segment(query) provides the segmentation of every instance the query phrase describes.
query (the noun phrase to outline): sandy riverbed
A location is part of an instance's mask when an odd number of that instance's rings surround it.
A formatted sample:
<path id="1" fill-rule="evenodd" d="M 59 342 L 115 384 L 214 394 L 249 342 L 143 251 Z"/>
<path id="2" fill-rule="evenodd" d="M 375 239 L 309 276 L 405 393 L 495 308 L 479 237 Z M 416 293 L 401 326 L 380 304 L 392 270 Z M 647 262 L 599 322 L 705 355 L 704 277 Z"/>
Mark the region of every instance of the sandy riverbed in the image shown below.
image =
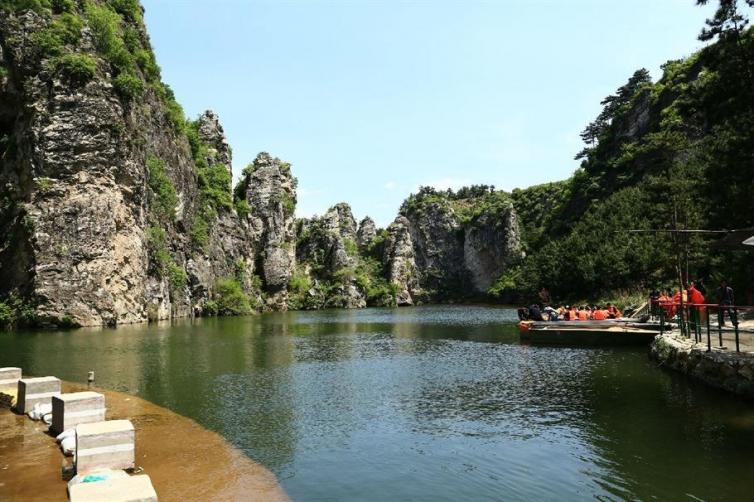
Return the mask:
<path id="1" fill-rule="evenodd" d="M 217 434 L 205 429 L 192 420 L 134 396 L 93 388 L 106 395 L 107 419 L 131 419 L 136 429 L 136 465 L 150 475 L 161 502 L 221 500 L 226 501 L 284 501 L 288 499 L 272 473 L 247 457 Z M 53 437 L 48 435 L 46 425 L 16 414 L 7 409 L 0 409 L 0 501 L 67 501 L 66 484 L 62 477 L 62 467 L 71 461 L 62 455 Z M 64 383 L 63 392 L 87 390 L 86 386 Z"/>

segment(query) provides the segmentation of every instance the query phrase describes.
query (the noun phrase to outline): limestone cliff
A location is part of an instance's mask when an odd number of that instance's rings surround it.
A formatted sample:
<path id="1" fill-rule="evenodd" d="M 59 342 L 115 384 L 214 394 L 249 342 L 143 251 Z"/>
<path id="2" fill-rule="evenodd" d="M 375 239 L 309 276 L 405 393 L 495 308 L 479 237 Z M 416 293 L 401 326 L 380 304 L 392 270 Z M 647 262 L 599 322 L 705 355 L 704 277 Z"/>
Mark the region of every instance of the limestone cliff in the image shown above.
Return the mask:
<path id="1" fill-rule="evenodd" d="M 410 222 L 405 216 L 399 216 L 387 229 L 388 235 L 384 242 L 383 261 L 389 282 L 396 285 L 396 303 L 400 306 L 408 306 L 413 305 L 415 300 L 421 298 L 421 291 L 418 281 L 418 273 L 414 248 L 410 230 Z"/>
<path id="2" fill-rule="evenodd" d="M 313 308 L 329 307 L 346 308 L 362 308 L 367 306 L 365 284 L 359 284 L 357 272 L 363 261 L 357 246 L 357 226 L 349 204 L 341 203 L 331 207 L 324 216 L 300 221 L 299 225 L 297 254 L 299 273 L 304 275 L 311 284 L 310 288 L 302 292 L 305 296 L 301 301 L 302 307 Z"/>
<path id="3" fill-rule="evenodd" d="M 508 194 L 486 187 L 469 187 L 456 192 L 450 191 L 440 192 L 426 187 L 407 199 L 401 209 L 401 214 L 389 228 L 383 258 L 390 281 L 399 287 L 398 303 L 410 305 L 418 301 L 443 301 L 484 296 L 494 281 L 512 264 L 521 258 L 522 252 L 520 232 L 516 213 Z"/>
<path id="4" fill-rule="evenodd" d="M 267 298 L 269 308 L 285 308 L 287 278 L 294 259 L 293 213 L 295 206 L 295 180 L 282 162 L 260 154 L 245 179 L 240 199 L 231 190 L 231 153 L 216 114 L 207 111 L 197 122 L 186 121 L 169 88 L 161 82 L 139 9 L 130 9 L 127 3 L 89 2 L 55 2 L 56 7 L 3 4 L 0 19 L 0 200 L 0 225 L 3 229 L 0 250 L 0 298 L 19 298 L 34 309 L 35 321 L 42 324 L 111 325 L 202 313 L 219 280 L 235 280 L 257 304 Z"/>
<path id="5" fill-rule="evenodd" d="M 244 177 L 239 186 L 249 206 L 248 221 L 252 231 L 251 240 L 259 251 L 256 261 L 268 295 L 266 305 L 273 309 L 285 309 L 287 300 L 287 288 L 291 272 L 295 262 L 295 233 L 296 179 L 292 176 L 290 165 L 270 156 L 266 153 L 260 153 L 244 173 Z"/>
<path id="6" fill-rule="evenodd" d="M 366 216 L 358 226 L 349 205 L 337 204 L 321 217 L 295 221 L 297 183 L 289 164 L 261 152 L 232 187 L 232 152 L 217 114 L 209 110 L 194 120 L 186 119 L 170 88 L 162 82 L 138 3 L 89 0 L 85 2 L 0 2 L 0 303 L 23 311 L 26 321 L 44 325 L 100 326 L 201 315 L 245 313 L 292 308 L 360 308 L 369 305 L 410 305 L 417 302 L 460 298 L 483 292 L 520 251 L 515 211 L 503 203 L 492 206 L 470 197 L 427 197 L 426 192 L 410 198 L 397 221 L 384 231 Z"/>

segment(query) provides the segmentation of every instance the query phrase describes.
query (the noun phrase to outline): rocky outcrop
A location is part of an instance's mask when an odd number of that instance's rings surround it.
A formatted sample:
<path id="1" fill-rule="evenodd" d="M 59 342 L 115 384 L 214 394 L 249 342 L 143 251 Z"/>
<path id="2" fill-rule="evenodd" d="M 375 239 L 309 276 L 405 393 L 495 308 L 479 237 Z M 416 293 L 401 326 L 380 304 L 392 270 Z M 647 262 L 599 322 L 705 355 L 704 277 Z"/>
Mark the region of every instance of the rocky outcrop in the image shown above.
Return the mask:
<path id="1" fill-rule="evenodd" d="M 252 238 L 260 251 L 259 259 L 261 276 L 268 293 L 267 307 L 274 309 L 285 309 L 287 302 L 287 287 L 295 261 L 295 214 L 297 181 L 292 175 L 290 165 L 264 152 L 259 154 L 247 170 L 242 181 L 243 192 L 250 207 L 249 224 L 251 228 Z"/>
<path id="2" fill-rule="evenodd" d="M 463 254 L 464 258 L 463 263 L 474 291 L 478 293 L 486 292 L 511 264 L 521 257 L 522 244 L 519 229 L 517 214 L 512 207 L 507 210 L 495 212 L 485 212 L 465 227 L 464 234 Z"/>
<path id="3" fill-rule="evenodd" d="M 223 129 L 215 112 L 208 110 L 199 117 L 197 130 L 200 140 L 207 146 L 205 159 L 209 165 L 221 164 L 226 167 L 228 173 L 232 175 L 232 153 Z M 228 185 L 229 192 L 232 187 Z"/>
<path id="4" fill-rule="evenodd" d="M 468 289 L 468 276 L 464 268 L 464 235 L 462 226 L 456 213 L 447 201 L 432 201 L 423 206 L 419 211 L 407 212 L 408 226 L 414 247 L 415 261 L 419 275 L 417 279 L 428 295 L 437 298 L 451 298 Z"/>
<path id="5" fill-rule="evenodd" d="M 360 222 L 357 233 L 357 243 L 361 250 L 366 250 L 377 236 L 377 230 L 375 222 L 371 218 L 367 216 Z"/>
<path id="6" fill-rule="evenodd" d="M 320 297 L 321 306 L 337 308 L 362 308 L 366 306 L 366 293 L 357 285 L 355 272 L 361 260 L 356 242 L 357 236 L 356 222 L 348 204 L 341 203 L 331 207 L 324 216 L 300 221 L 299 226 L 299 240 L 297 250 L 297 257 L 300 269 L 309 275 L 315 287 L 326 283 L 330 285 L 327 292 L 320 292 L 310 295 Z"/>
<path id="7" fill-rule="evenodd" d="M 263 308 L 262 297 L 269 298 L 268 308 L 285 308 L 287 279 L 295 261 L 293 218 L 296 203 L 295 182 L 288 165 L 261 153 L 235 201 L 245 203 L 251 214 L 236 213 L 230 185 L 231 153 L 217 115 L 208 111 L 194 123 L 186 123 L 168 88 L 159 81 L 159 74 L 147 66 L 118 67 L 97 40 L 98 32 L 88 26 L 90 12 L 72 3 L 64 15 L 43 6 L 24 8 L 0 7 L 0 159 L 0 301 L 10 296 L 23 299 L 41 324 L 108 325 L 202 314 L 217 282 L 223 278 L 238 281 L 247 295 Z M 135 35 L 123 50 L 135 51 L 146 63 L 153 53 L 139 13 L 120 12 L 128 6 L 95 1 L 90 7 L 105 12 Z M 66 25 L 66 35 L 47 36 Z"/>
<path id="8" fill-rule="evenodd" d="M 420 290 L 426 300 L 442 301 L 484 295 L 493 283 L 512 264 L 523 255 L 517 215 L 512 203 L 505 193 L 485 190 L 474 196 L 461 196 L 452 192 L 438 193 L 431 189 L 424 189 L 420 193 L 409 198 L 401 209 L 402 215 L 388 230 L 390 235 L 385 247 L 385 263 L 393 282 L 402 288 L 401 298 L 414 297 L 412 289 Z M 412 253 L 392 251 L 396 243 L 411 243 Z M 416 283 L 413 287 L 405 282 L 406 270 L 412 270 Z M 404 236 L 405 228 L 409 231 L 410 240 Z M 393 264 L 396 255 L 400 260 Z"/>
<path id="9" fill-rule="evenodd" d="M 418 272 L 415 258 L 414 247 L 409 228 L 410 224 L 409 220 L 404 216 L 400 216 L 388 227 L 384 247 L 383 264 L 385 268 L 389 282 L 396 286 L 396 303 L 400 306 L 409 306 L 414 304 L 422 294 L 418 281 Z"/>
<path id="10" fill-rule="evenodd" d="M 754 358 L 751 354 L 745 353 L 726 352 L 714 349 L 708 353 L 706 344 L 696 344 L 690 339 L 670 334 L 655 337 L 651 347 L 650 357 L 665 367 L 680 372 L 714 387 L 754 399 Z"/>

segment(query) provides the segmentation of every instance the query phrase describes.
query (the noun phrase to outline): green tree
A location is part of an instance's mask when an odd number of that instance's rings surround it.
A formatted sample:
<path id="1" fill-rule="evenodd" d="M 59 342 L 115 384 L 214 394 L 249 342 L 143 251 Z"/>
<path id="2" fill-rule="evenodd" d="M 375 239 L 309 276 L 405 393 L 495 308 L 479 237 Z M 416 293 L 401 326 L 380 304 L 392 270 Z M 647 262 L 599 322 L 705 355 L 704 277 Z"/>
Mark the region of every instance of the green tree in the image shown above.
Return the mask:
<path id="1" fill-rule="evenodd" d="M 713 17 L 705 21 L 706 27 L 700 32 L 699 39 L 702 41 L 709 41 L 717 38 L 722 40 L 732 38 L 738 43 L 740 43 L 742 35 L 749 21 L 747 17 L 743 14 L 739 4 L 739 0 L 718 0 L 718 7 Z M 697 0 L 697 5 L 707 5 L 710 0 Z M 744 0 L 745 4 L 750 7 L 754 7 L 754 0 Z"/>

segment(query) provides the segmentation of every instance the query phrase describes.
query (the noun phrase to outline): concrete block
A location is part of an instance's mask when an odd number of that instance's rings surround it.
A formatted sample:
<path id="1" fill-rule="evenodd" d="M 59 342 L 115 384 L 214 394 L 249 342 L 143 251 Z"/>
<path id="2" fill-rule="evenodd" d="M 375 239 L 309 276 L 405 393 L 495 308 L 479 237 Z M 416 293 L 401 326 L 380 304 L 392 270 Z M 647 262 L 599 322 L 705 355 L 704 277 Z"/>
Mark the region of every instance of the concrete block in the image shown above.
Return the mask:
<path id="1" fill-rule="evenodd" d="M 76 453 L 75 457 L 76 471 L 79 474 L 90 472 L 97 469 L 133 469 L 135 465 L 135 453 L 134 448 L 135 432 L 132 423 L 128 420 L 112 420 L 78 425 L 75 427 L 76 433 Z"/>
<path id="2" fill-rule="evenodd" d="M 17 410 L 21 413 L 29 413 L 36 403 L 51 404 L 52 397 L 60 395 L 61 391 L 61 381 L 55 377 L 49 376 L 48 377 L 32 378 L 26 378 L 18 381 Z"/>
<path id="3" fill-rule="evenodd" d="M 82 483 L 72 486 L 69 490 L 69 502 L 157 502 L 158 498 L 149 476 L 145 474 L 90 483 Z"/>
<path id="4" fill-rule="evenodd" d="M 53 419 L 51 429 L 54 433 L 59 434 L 64 431 L 81 424 L 96 422 L 101 422 L 105 420 L 105 398 L 103 394 L 87 391 L 85 392 L 69 393 L 58 396 L 53 396 L 52 401 L 52 407 Z"/>
<path id="5" fill-rule="evenodd" d="M 9 367 L 0 368 L 0 393 L 5 393 L 15 395 L 17 392 L 18 382 L 22 377 L 22 372 L 21 368 Z"/>

